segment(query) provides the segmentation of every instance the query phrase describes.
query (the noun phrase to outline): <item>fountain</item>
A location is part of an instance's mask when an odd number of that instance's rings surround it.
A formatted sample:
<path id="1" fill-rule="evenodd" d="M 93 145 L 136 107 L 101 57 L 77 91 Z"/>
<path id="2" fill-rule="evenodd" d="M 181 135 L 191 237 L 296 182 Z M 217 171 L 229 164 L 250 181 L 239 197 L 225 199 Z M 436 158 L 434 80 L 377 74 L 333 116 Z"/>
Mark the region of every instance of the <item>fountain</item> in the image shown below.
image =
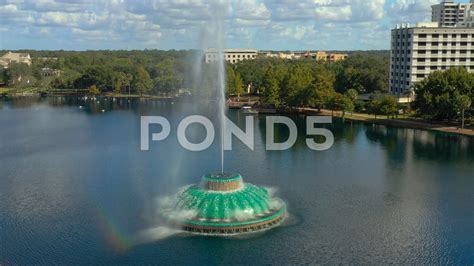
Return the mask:
<path id="1" fill-rule="evenodd" d="M 280 224 L 287 216 L 285 203 L 280 199 L 273 196 L 267 189 L 243 182 L 242 176 L 238 174 L 224 173 L 224 155 L 223 138 L 225 126 L 225 81 L 224 38 L 224 24 L 226 10 L 229 10 L 228 1 L 217 1 L 212 7 L 210 21 L 205 23 L 202 41 L 203 49 L 214 48 L 217 52 L 219 61 L 213 62 L 213 75 L 214 81 L 211 87 L 218 107 L 217 117 L 219 121 L 221 145 L 220 150 L 220 173 L 204 175 L 200 184 L 191 185 L 173 196 L 170 200 L 164 201 L 160 207 L 161 215 L 170 223 L 181 229 L 198 234 L 231 235 L 265 230 Z M 203 60 L 202 55 L 196 61 L 194 75 L 195 79 L 202 82 L 202 64 Z M 198 82 L 193 85 L 201 89 Z"/>
<path id="2" fill-rule="evenodd" d="M 200 184 L 192 185 L 187 187 L 179 193 L 161 209 L 162 216 L 166 218 L 170 223 L 192 233 L 214 235 L 233 235 L 261 231 L 269 229 L 280 224 L 286 218 L 286 205 L 282 200 L 271 195 L 267 189 L 243 182 L 242 176 L 238 174 L 222 173 L 204 175 Z"/>

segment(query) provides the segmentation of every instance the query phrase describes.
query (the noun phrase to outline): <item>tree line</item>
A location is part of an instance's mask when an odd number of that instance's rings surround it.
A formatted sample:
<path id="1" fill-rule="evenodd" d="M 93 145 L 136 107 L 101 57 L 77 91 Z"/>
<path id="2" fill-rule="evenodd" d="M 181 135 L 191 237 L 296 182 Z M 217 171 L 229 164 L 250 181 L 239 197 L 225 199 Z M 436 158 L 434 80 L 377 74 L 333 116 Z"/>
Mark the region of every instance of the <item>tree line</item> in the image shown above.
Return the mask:
<path id="1" fill-rule="evenodd" d="M 353 52 L 345 61 L 333 62 L 316 61 L 311 59 L 293 60 L 259 57 L 254 60 L 246 60 L 233 64 L 226 63 L 226 90 L 228 96 L 246 94 L 248 89 L 253 94 L 259 95 L 262 105 L 277 108 L 311 107 L 319 109 L 323 108 L 343 112 L 361 111 L 376 115 L 396 116 L 402 108 L 397 102 L 396 98 L 388 95 L 389 73 L 389 52 Z M 0 81 L 11 86 L 32 86 L 63 90 L 73 89 L 88 90 L 94 94 L 107 92 L 156 95 L 161 94 L 176 94 L 179 89 L 186 89 L 194 94 L 209 97 L 212 93 L 211 88 L 216 85 L 216 64 L 207 64 L 203 61 L 196 63 L 198 50 L 176 51 L 145 50 L 141 51 L 25 51 L 33 57 L 33 64 L 29 67 L 24 64 L 11 64 L 9 68 L 1 70 Z M 472 117 L 473 85 L 473 75 L 462 69 L 452 69 L 444 72 L 435 72 L 426 79 L 415 86 L 416 99 L 410 107 L 418 116 L 428 120 L 439 121 L 445 120 L 449 121 L 458 120 L 463 116 Z M 41 75 L 41 68 L 57 69 L 62 71 L 59 77 Z M 372 98 L 368 103 L 358 100 L 359 94 L 372 94 Z"/>

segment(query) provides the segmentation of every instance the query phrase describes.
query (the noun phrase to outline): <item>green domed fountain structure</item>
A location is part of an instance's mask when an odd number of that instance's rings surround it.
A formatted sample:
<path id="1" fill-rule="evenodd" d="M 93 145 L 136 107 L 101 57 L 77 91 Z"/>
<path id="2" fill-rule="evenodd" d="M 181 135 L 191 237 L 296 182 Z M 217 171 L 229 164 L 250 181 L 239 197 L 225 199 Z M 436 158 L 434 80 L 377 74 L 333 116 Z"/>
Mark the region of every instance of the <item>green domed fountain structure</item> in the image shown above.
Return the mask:
<path id="1" fill-rule="evenodd" d="M 216 174 L 204 175 L 200 184 L 189 186 L 179 193 L 169 206 L 163 208 L 162 212 L 169 220 L 183 229 L 194 233 L 207 234 L 224 234 L 228 235 L 259 231 L 268 229 L 281 223 L 286 218 L 286 204 L 280 199 L 272 196 L 267 189 L 243 182 L 242 176 L 238 174 L 220 173 Z"/>

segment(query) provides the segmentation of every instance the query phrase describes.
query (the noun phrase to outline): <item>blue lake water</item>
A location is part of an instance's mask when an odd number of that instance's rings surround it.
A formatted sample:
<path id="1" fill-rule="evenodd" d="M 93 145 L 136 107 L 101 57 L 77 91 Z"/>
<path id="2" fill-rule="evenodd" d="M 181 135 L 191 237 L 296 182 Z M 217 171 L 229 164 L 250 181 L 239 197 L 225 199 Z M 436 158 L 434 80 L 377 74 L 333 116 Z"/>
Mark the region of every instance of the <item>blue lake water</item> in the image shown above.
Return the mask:
<path id="1" fill-rule="evenodd" d="M 240 238 L 221 238 L 178 234 L 159 240 L 138 244 L 137 233 L 160 225 L 156 201 L 188 184 L 199 182 L 200 176 L 220 169 L 220 155 L 218 141 L 209 149 L 201 152 L 189 152 L 180 146 L 175 136 L 177 125 L 182 118 L 191 114 L 201 114 L 212 118 L 216 111 L 213 105 L 205 104 L 197 106 L 185 102 L 108 100 L 86 103 L 75 98 L 20 98 L 0 101 L 0 264 L 213 264 L 393 263 L 428 264 L 474 264 L 474 139 L 450 134 L 337 121 L 328 127 L 335 135 L 335 145 L 325 152 L 311 151 L 305 144 L 305 116 L 293 116 L 299 127 L 298 143 L 288 151 L 265 151 L 265 115 L 255 116 L 255 150 L 251 151 L 239 141 L 234 141 L 234 149 L 225 153 L 225 170 L 241 173 L 247 182 L 276 188 L 278 196 L 286 200 L 291 216 L 285 225 L 264 233 Z M 171 120 L 172 134 L 164 141 L 151 143 L 149 152 L 140 151 L 140 115 L 161 115 Z M 238 111 L 229 111 L 228 116 L 242 127 L 246 116 Z M 199 127 L 189 127 L 190 139 L 201 140 L 203 131 Z M 277 128 L 276 136 L 284 139 L 288 132 L 283 128 Z"/>

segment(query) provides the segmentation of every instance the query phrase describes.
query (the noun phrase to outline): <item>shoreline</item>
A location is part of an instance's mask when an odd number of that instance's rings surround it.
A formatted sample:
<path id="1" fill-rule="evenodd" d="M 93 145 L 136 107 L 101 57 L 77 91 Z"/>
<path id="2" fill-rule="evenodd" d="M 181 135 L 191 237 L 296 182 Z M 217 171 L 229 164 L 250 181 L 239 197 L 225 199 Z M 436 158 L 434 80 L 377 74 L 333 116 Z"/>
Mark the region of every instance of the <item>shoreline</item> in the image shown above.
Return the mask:
<path id="1" fill-rule="evenodd" d="M 436 124 L 420 121 L 409 120 L 401 119 L 393 119 L 379 118 L 375 119 L 374 117 L 366 114 L 355 113 L 351 114 L 347 113 L 344 119 L 361 122 L 369 124 L 374 124 L 397 127 L 433 131 L 448 133 L 457 134 L 470 137 L 474 137 L 474 130 L 469 128 L 462 129 L 457 127 L 444 124 Z M 332 112 L 329 110 L 322 110 L 319 112 L 316 110 L 312 110 L 316 112 L 315 113 L 324 115 L 331 116 Z M 333 117 L 342 118 L 342 112 L 335 111 Z"/>
<path id="2" fill-rule="evenodd" d="M 455 126 L 443 124 L 444 123 L 430 123 L 422 121 L 409 120 L 405 119 L 395 119 L 379 118 L 375 119 L 372 115 L 361 113 L 346 113 L 344 119 L 361 122 L 369 124 L 374 124 L 404 128 L 417 129 L 456 134 L 470 137 L 474 137 L 474 128 L 470 127 L 470 128 L 461 129 Z M 275 109 L 269 109 L 256 107 L 260 114 L 280 114 L 278 115 L 291 114 L 322 115 L 342 118 L 342 112 L 323 109 L 319 111 L 313 108 L 297 108 L 281 110 Z M 7 97 L 63 97 L 86 96 L 86 94 L 68 94 L 58 93 L 60 94 L 50 93 L 45 94 L 38 92 L 23 92 L 10 94 L 4 93 L 0 94 L 0 98 Z M 139 95 L 117 94 L 103 94 L 95 96 L 98 97 L 129 98 L 140 99 L 168 100 L 182 98 L 178 96 Z M 231 109 L 241 109 L 236 106 L 227 106 Z M 252 102 L 240 102 L 245 105 Z"/>

